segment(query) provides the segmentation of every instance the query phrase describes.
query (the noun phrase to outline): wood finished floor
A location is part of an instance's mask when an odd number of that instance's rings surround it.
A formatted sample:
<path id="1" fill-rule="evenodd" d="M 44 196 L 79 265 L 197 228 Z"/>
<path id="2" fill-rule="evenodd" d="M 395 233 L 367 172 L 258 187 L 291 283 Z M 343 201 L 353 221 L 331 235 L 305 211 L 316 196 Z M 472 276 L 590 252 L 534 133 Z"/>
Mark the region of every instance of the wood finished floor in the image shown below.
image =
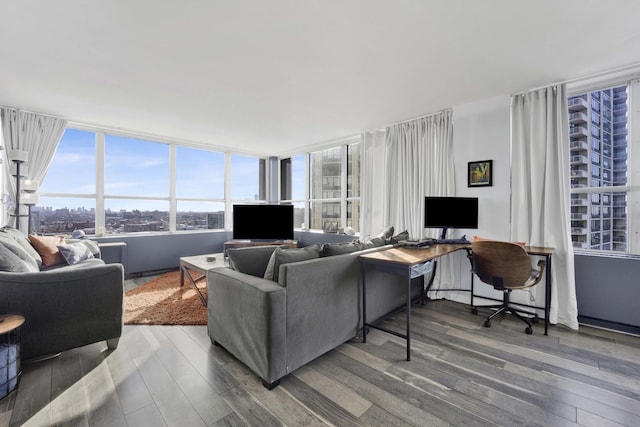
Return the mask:
<path id="1" fill-rule="evenodd" d="M 274 391 L 265 390 L 258 378 L 225 350 L 211 345 L 204 326 L 125 326 L 119 347 L 111 353 L 102 342 L 62 353 L 58 358 L 36 363 L 25 363 L 19 389 L 0 402 L 0 426 L 41 426 L 58 425 L 81 426 L 281 426 L 393 426 L 500 425 L 583 426 L 640 425 L 640 338 L 586 327 L 578 333 L 556 326 L 544 337 L 542 323 L 534 326 L 534 335 L 524 335 L 524 324 L 509 317 L 494 320 L 491 328 L 484 328 L 482 317 L 472 315 L 465 305 L 439 300 L 413 309 L 413 361 L 405 361 L 404 341 L 373 329 L 366 345 L 354 339 L 290 374 Z M 386 322 L 403 329 L 403 312 Z"/>

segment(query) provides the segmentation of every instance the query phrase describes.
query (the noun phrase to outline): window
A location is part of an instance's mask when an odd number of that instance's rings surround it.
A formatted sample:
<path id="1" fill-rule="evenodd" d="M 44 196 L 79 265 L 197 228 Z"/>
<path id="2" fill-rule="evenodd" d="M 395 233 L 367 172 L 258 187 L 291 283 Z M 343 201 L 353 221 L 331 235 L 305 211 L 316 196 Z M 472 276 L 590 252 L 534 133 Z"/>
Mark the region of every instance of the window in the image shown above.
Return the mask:
<path id="1" fill-rule="evenodd" d="M 637 95 L 638 82 L 630 82 L 595 90 L 582 91 L 569 98 L 568 107 L 570 118 L 570 147 L 572 162 L 571 191 L 572 195 L 571 218 L 572 240 L 575 248 L 588 251 L 610 251 L 636 254 L 640 253 L 640 246 L 637 241 L 629 241 L 630 231 L 640 224 L 633 224 L 627 213 L 630 207 L 629 198 L 637 199 L 638 176 L 630 176 L 629 171 L 629 129 L 634 129 L 628 113 L 633 95 Z M 584 135 L 572 130 L 579 127 L 588 128 Z M 589 168 L 589 174 L 576 174 L 583 167 Z M 581 159 L 586 164 L 576 164 L 576 159 Z"/>
<path id="2" fill-rule="evenodd" d="M 307 194 L 306 189 L 307 178 L 306 167 L 306 155 L 298 155 L 290 158 L 282 159 L 280 162 L 281 173 L 280 186 L 280 197 L 281 203 L 290 203 L 294 205 L 294 228 L 302 228 L 306 227 L 305 211 Z"/>
<path id="3" fill-rule="evenodd" d="M 231 155 L 231 199 L 235 201 L 266 201 L 265 161 L 258 158 L 239 155 Z"/>
<path id="4" fill-rule="evenodd" d="M 177 201 L 176 218 L 176 230 L 213 229 L 224 229 L 225 193 L 225 157 L 223 153 L 187 147 L 179 146 L 176 149 L 176 197 Z"/>
<path id="5" fill-rule="evenodd" d="M 40 186 L 39 191 L 41 196 L 38 204 L 32 208 L 32 224 L 34 232 L 46 234 L 66 233 L 71 232 L 75 229 L 82 229 L 93 235 L 95 231 L 96 162 L 96 136 L 95 132 L 72 129 L 67 129 L 63 135 L 44 179 Z"/>
<path id="6" fill-rule="evenodd" d="M 311 210 L 313 214 L 311 222 L 313 228 L 321 228 L 327 231 L 340 231 L 341 228 L 350 227 L 359 232 L 360 212 L 360 144 L 354 143 L 311 154 L 312 162 L 311 180 L 312 186 L 312 198 L 325 200 L 315 200 Z M 319 180 L 319 173 L 322 178 L 322 188 L 317 184 Z M 323 164 L 317 164 L 320 157 Z"/>
<path id="7" fill-rule="evenodd" d="M 47 234 L 68 233 L 80 228 L 87 234 L 106 234 L 172 231 L 225 228 L 225 212 L 230 211 L 232 194 L 239 200 L 266 200 L 266 183 L 265 160 L 255 157 L 230 155 L 214 151 L 102 132 L 69 128 L 65 131 L 40 190 L 40 203 L 32 209 L 32 218 L 36 231 Z M 230 178 L 234 181 L 230 184 L 231 194 L 225 194 L 226 183 Z"/>
<path id="8" fill-rule="evenodd" d="M 281 171 L 281 179 L 280 186 L 282 202 L 293 202 L 296 207 L 295 215 L 296 227 L 302 223 L 302 218 L 306 216 L 309 228 L 329 232 L 342 232 L 347 226 L 357 232 L 360 228 L 360 155 L 361 146 L 359 142 L 354 142 L 343 145 L 290 158 L 282 159 L 280 163 Z M 298 212 L 298 209 L 302 210 L 307 205 L 307 212 Z M 305 199 L 307 184 L 309 197 Z M 308 173 L 305 173 L 305 168 L 308 160 Z"/>

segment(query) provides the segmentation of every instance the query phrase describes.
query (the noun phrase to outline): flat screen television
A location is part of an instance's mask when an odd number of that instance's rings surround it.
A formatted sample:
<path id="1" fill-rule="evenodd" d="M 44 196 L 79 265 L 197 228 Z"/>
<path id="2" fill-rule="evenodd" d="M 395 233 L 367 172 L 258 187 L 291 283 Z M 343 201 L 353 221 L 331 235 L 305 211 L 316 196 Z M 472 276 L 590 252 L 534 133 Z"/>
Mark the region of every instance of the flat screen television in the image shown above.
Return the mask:
<path id="1" fill-rule="evenodd" d="M 259 205 L 239 204 L 233 206 L 233 239 L 266 240 L 290 240 L 294 238 L 293 216 L 294 212 L 293 205 Z"/>
<path id="2" fill-rule="evenodd" d="M 435 197 L 427 196 L 425 199 L 424 224 L 425 228 L 442 228 L 442 238 L 445 238 L 446 232 L 448 228 L 468 229 L 478 229 L 478 198 L 470 197 Z"/>

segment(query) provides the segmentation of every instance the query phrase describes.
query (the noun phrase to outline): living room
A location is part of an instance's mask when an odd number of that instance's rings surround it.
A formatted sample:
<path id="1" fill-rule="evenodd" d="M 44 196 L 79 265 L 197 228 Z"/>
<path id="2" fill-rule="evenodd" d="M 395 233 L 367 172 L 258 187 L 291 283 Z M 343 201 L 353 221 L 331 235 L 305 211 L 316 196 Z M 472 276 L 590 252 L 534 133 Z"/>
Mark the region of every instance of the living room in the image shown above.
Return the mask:
<path id="1" fill-rule="evenodd" d="M 512 240 L 512 96 L 549 85 L 566 84 L 570 96 L 637 80 L 640 60 L 636 53 L 638 7 L 621 1 L 605 5 L 575 1 L 562 6 L 550 2 L 526 6 L 500 0 L 488 6 L 469 3 L 451 6 L 429 3 L 324 5 L 283 2 L 267 5 L 250 1 L 248 12 L 238 5 L 102 5 L 89 12 L 82 3 L 69 1 L 66 9 L 38 3 L 11 6 L 9 14 L 18 17 L 0 30 L 8 38 L 22 33 L 15 45 L 1 47 L 0 56 L 12 59 L 1 67 L 0 106 L 64 118 L 69 128 L 146 140 L 264 160 L 267 171 L 265 203 L 280 202 L 281 161 L 357 141 L 384 152 L 385 127 L 450 110 L 452 123 L 453 195 L 479 198 L 478 229 L 453 232 L 454 237 L 475 234 L 499 240 Z M 148 383 L 160 367 L 136 370 L 136 357 L 143 357 L 137 340 L 159 351 L 158 364 L 185 363 L 182 356 L 160 346 L 170 339 L 197 355 L 197 370 L 205 369 L 205 358 L 230 370 L 215 372 L 230 384 L 241 379 L 250 385 L 225 394 L 226 405 L 236 408 L 237 423 L 253 424 L 243 408 L 259 407 L 262 415 L 269 403 L 303 400 L 316 372 L 341 372 L 347 365 L 344 354 L 360 352 L 355 341 L 267 394 L 258 388 L 244 368 L 221 349 L 210 347 L 205 329 L 132 328 L 117 351 L 102 360 L 91 346 L 34 369 L 53 370 L 56 364 L 78 365 L 76 381 L 97 384 L 103 379 L 117 387 L 128 371 L 153 394 L 167 384 L 185 384 L 165 378 L 158 384 Z M 640 268 L 633 236 L 635 192 L 629 191 L 629 247 L 621 253 L 578 250 L 573 257 L 579 326 L 592 324 L 638 334 L 640 319 L 633 303 L 639 295 L 633 280 Z M 218 230 L 147 232 L 91 237 L 99 242 L 126 242 L 128 275 L 134 275 L 177 266 L 179 257 L 221 251 L 223 243 L 233 235 L 230 226 Z M 367 227 L 355 236 L 312 229 L 310 221 L 296 230 L 295 239 L 308 244 L 367 238 L 387 226 L 381 195 L 372 195 L 376 203 L 361 209 Z M 420 324 L 465 322 L 482 324 L 456 305 L 448 306 L 418 316 Z M 91 399 L 104 399 L 106 409 L 119 406 L 130 425 L 149 406 L 120 400 L 120 395 L 92 389 Z M 477 189 L 468 185 L 468 162 L 492 159 L 492 185 Z M 464 289 L 470 284 L 469 266 L 462 254 L 452 256 L 452 282 L 440 286 Z M 67 378 L 57 391 L 65 404 L 74 400 L 67 396 L 87 391 Z M 352 422 L 352 418 L 330 418 L 307 401 L 315 422 L 338 424 Z M 575 333 L 558 321 L 550 338 L 567 341 L 575 339 Z M 456 291 L 434 295 L 466 305 L 468 295 Z M 54 399 L 44 411 L 50 421 L 64 412 Z M 506 323 L 514 343 L 526 340 L 519 326 Z M 426 56 L 398 67 L 387 58 L 400 57 Z M 384 189 L 383 174 L 373 174 L 370 187 Z M 372 363 L 389 363 L 389 355 L 383 351 L 371 357 Z M 626 334 L 611 335 L 633 348 L 638 345 Z M 3 225 L 10 224 L 11 209 L 3 203 Z M 544 336 L 535 328 L 534 347 L 544 346 Z M 362 418 L 360 424 L 382 424 L 386 418 Z M 496 293 L 489 286 L 478 286 L 478 293 L 495 297 Z M 222 196 L 222 208 L 229 215 L 233 201 Z M 372 395 L 361 401 L 350 391 L 348 396 L 368 408 Z M 87 418 L 93 424 L 100 412 L 94 406 Z M 631 363 L 638 354 L 631 350 L 622 357 Z M 543 295 L 537 292 L 523 297 L 539 302 Z M 168 376 L 194 373 L 176 368 Z M 383 335 L 372 334 L 373 342 L 384 340 Z M 418 344 L 422 352 L 430 346 L 427 341 Z M 403 403 L 394 401 L 396 417 Z M 456 419 L 439 414 L 452 425 Z M 339 359 L 338 367 L 330 366 L 331 359 Z M 0 421 L 11 420 L 0 410 Z M 346 412 L 358 413 L 357 403 Z M 163 400 L 158 411 L 166 416 Z M 26 25 L 32 30 L 24 34 L 20 28 Z M 213 416 L 205 424 L 222 420 Z M 584 28 L 598 28 L 586 35 Z M 630 145 L 636 141 L 630 131 Z"/>

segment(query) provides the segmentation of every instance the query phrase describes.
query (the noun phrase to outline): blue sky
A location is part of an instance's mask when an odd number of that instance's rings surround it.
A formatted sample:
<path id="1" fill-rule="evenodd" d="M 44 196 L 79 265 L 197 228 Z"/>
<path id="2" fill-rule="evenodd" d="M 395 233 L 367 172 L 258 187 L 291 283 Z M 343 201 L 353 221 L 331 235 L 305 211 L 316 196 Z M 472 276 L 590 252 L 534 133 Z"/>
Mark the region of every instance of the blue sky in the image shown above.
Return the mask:
<path id="1" fill-rule="evenodd" d="M 143 197 L 169 197 L 169 145 L 165 144 L 112 135 L 105 135 L 105 195 Z M 48 172 L 40 187 L 40 193 L 61 193 L 77 195 L 94 195 L 96 191 L 96 153 L 94 132 L 72 129 L 67 129 L 58 147 Z M 178 198 L 224 198 L 224 153 L 178 146 L 176 150 L 176 193 Z M 253 200 L 258 191 L 259 175 L 259 158 L 232 154 L 231 159 L 231 197 L 235 200 Z M 168 201 L 107 199 L 104 208 L 116 209 L 168 210 Z M 94 200 L 81 198 L 48 198 L 41 198 L 40 206 L 58 208 L 94 207 Z M 184 201 L 178 203 L 178 211 L 198 210 L 208 211 L 221 209 L 221 203 L 211 203 Z M 304 159 L 302 167 L 304 177 Z"/>

